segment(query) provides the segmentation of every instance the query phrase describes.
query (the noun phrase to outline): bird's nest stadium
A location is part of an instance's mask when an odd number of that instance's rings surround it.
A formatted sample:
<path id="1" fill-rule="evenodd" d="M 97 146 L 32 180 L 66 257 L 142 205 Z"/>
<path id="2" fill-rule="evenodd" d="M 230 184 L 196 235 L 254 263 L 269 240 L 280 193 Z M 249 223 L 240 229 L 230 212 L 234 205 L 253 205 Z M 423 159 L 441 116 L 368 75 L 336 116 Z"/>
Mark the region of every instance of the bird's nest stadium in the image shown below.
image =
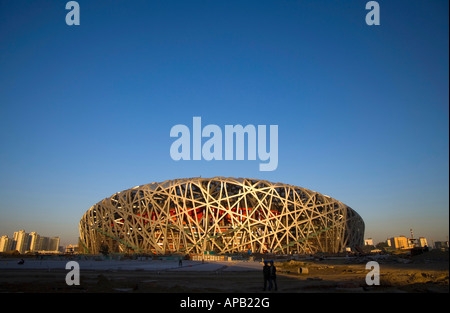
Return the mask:
<path id="1" fill-rule="evenodd" d="M 98 253 L 107 247 L 109 252 L 124 253 L 135 253 L 170 254 L 176 253 L 197 254 L 212 251 L 218 254 L 227 254 L 247 252 L 258 253 L 267 252 L 285 254 L 339 253 L 348 248 L 354 248 L 362 245 L 365 225 L 359 214 L 343 203 L 328 196 L 301 187 L 255 179 L 214 177 L 216 178 L 200 178 L 178 179 L 138 186 L 115 194 L 93 205 L 84 215 L 79 224 L 80 242 L 86 253 Z"/>

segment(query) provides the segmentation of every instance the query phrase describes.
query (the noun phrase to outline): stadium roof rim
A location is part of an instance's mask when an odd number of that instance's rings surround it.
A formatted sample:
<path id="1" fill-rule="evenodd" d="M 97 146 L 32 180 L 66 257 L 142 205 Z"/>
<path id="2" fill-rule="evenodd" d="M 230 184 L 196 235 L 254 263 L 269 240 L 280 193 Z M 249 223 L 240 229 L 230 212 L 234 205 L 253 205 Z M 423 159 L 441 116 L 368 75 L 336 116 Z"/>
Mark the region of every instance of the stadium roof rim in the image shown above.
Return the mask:
<path id="1" fill-rule="evenodd" d="M 232 183 L 242 184 L 247 181 L 256 184 L 263 183 L 267 183 L 267 187 L 271 188 L 284 187 L 298 188 L 305 192 L 310 192 L 315 193 L 341 203 L 346 206 L 350 208 L 351 207 L 332 197 L 313 190 L 298 186 L 279 182 L 272 182 L 265 179 L 250 178 L 238 177 L 227 177 L 223 176 L 207 177 L 203 177 L 199 176 L 199 177 L 182 178 L 170 179 L 160 182 L 154 182 L 146 184 L 136 186 L 132 188 L 125 189 L 112 195 L 118 194 L 125 191 L 130 190 L 146 187 L 150 189 L 150 190 L 154 190 L 158 187 L 169 188 L 180 184 L 187 183 L 194 183 L 202 181 L 208 181 L 221 180 L 226 181 Z"/>
<path id="2" fill-rule="evenodd" d="M 260 183 L 266 183 L 270 186 L 267 187 L 286 187 L 286 186 L 294 188 L 299 188 L 316 193 L 316 191 L 293 185 L 279 182 L 273 182 L 263 179 L 237 177 L 226 177 L 222 176 L 208 177 L 204 177 L 198 176 L 200 177 L 180 178 L 174 179 L 170 179 L 160 182 L 154 182 L 146 184 L 135 186 L 135 187 L 123 190 L 124 191 L 128 190 L 133 189 L 141 188 L 145 186 L 150 188 L 158 186 L 161 186 L 165 188 L 174 186 L 179 184 L 191 182 L 207 181 L 222 180 L 233 183 L 234 182 L 241 184 L 245 182 L 251 182 L 255 184 Z M 326 196 L 330 198 L 332 197 Z"/>

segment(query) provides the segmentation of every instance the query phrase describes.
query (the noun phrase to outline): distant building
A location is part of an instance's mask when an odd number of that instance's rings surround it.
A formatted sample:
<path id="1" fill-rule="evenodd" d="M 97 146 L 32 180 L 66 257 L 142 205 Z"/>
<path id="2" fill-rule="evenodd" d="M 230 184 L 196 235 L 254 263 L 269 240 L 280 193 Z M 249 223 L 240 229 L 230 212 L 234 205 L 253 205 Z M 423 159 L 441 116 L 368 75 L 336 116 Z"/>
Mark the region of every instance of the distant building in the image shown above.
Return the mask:
<path id="1" fill-rule="evenodd" d="M 449 241 L 435 241 L 434 244 L 435 244 L 435 248 L 438 249 L 448 249 L 449 247 Z"/>
<path id="2" fill-rule="evenodd" d="M 39 239 L 36 245 L 35 249 L 31 250 L 32 251 L 41 252 L 39 253 L 52 252 L 58 252 L 59 250 L 60 237 L 49 237 L 39 236 Z"/>
<path id="3" fill-rule="evenodd" d="M 41 253 L 56 252 L 60 252 L 59 245 L 60 241 L 60 237 L 40 237 L 39 242 L 38 249 L 34 251 Z"/>
<path id="4" fill-rule="evenodd" d="M 410 249 L 416 247 L 428 247 L 427 239 L 425 237 L 413 238 L 414 237 L 408 238 L 404 236 L 399 236 L 397 237 L 392 237 L 387 239 L 386 241 L 389 247 L 396 249 Z"/>
<path id="5" fill-rule="evenodd" d="M 43 236 L 39 238 L 39 242 L 37 247 L 37 251 L 44 251 L 48 250 L 49 244 L 49 237 L 43 237 Z"/>
<path id="6" fill-rule="evenodd" d="M 29 234 L 24 231 L 25 230 L 20 230 L 19 232 L 15 232 L 14 235 L 15 246 L 15 250 L 20 251 L 18 252 L 22 254 L 29 250 Z"/>
<path id="7" fill-rule="evenodd" d="M 419 247 L 428 247 L 428 245 L 427 241 L 425 237 L 419 237 L 418 242 L 419 243 L 417 243 Z"/>
<path id="8" fill-rule="evenodd" d="M 374 246 L 373 239 L 371 238 L 367 238 L 369 239 L 365 239 L 364 244 L 366 246 Z"/>
<path id="9" fill-rule="evenodd" d="M 50 239 L 49 237 L 49 242 L 48 251 L 59 251 L 59 247 L 60 239 L 59 237 L 51 237 Z"/>
<path id="10" fill-rule="evenodd" d="M 0 238 L 0 252 L 4 252 L 11 251 L 14 243 L 14 240 L 11 238 L 7 238 L 9 237 L 5 235 Z"/>
<path id="11" fill-rule="evenodd" d="M 65 253 L 78 253 L 78 245 L 67 245 L 65 249 Z"/>
<path id="12" fill-rule="evenodd" d="M 408 249 L 410 248 L 409 239 L 404 236 L 400 236 L 396 237 L 393 237 L 388 239 L 388 245 L 393 248 L 396 249 Z"/>
<path id="13" fill-rule="evenodd" d="M 38 251 L 39 245 L 40 236 L 35 232 L 31 232 L 30 235 L 30 247 L 29 251 Z"/>
<path id="14" fill-rule="evenodd" d="M 53 252 L 62 252 L 63 250 L 60 244 L 60 237 L 47 237 L 41 236 L 35 232 L 27 233 L 23 230 L 14 233 L 13 238 L 9 238 L 5 235 L 1 237 L 0 242 L 0 252 L 4 252 L 8 251 L 15 250 L 22 254 L 29 252 L 37 252 L 42 253 Z"/>

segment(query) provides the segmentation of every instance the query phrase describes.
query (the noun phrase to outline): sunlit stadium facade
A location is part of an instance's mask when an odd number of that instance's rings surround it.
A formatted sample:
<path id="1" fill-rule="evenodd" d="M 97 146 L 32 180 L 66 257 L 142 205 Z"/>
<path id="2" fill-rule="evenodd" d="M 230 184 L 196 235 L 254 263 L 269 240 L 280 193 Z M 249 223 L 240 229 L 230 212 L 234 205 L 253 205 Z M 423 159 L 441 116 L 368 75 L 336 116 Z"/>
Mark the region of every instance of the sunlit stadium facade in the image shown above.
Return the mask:
<path id="1" fill-rule="evenodd" d="M 365 222 L 354 210 L 341 202 L 325 195 L 300 187 L 254 179 L 214 177 L 216 178 L 200 178 L 178 179 L 138 186 L 115 194 L 93 205 L 83 216 L 79 225 L 81 250 L 87 253 L 98 253 L 106 248 L 108 252 L 168 254 L 174 253 L 195 254 L 210 251 L 220 254 L 227 254 L 247 252 L 259 253 L 268 252 L 286 254 L 294 253 L 305 254 L 321 252 L 338 253 L 348 247 L 354 249 L 363 244 Z"/>

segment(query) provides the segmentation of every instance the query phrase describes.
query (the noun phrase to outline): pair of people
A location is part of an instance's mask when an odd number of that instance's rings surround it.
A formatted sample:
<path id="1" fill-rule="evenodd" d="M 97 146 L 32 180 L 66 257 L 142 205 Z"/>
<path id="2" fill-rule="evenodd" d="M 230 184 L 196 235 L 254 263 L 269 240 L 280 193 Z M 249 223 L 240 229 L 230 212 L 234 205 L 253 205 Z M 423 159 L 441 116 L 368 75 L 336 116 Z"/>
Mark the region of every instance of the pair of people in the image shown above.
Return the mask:
<path id="1" fill-rule="evenodd" d="M 264 287 L 263 291 L 265 291 L 268 286 L 268 291 L 271 291 L 273 287 L 275 291 L 277 290 L 276 271 L 276 266 L 275 268 L 274 263 L 271 259 L 270 263 L 269 261 L 264 261 L 263 273 L 264 281 Z"/>

